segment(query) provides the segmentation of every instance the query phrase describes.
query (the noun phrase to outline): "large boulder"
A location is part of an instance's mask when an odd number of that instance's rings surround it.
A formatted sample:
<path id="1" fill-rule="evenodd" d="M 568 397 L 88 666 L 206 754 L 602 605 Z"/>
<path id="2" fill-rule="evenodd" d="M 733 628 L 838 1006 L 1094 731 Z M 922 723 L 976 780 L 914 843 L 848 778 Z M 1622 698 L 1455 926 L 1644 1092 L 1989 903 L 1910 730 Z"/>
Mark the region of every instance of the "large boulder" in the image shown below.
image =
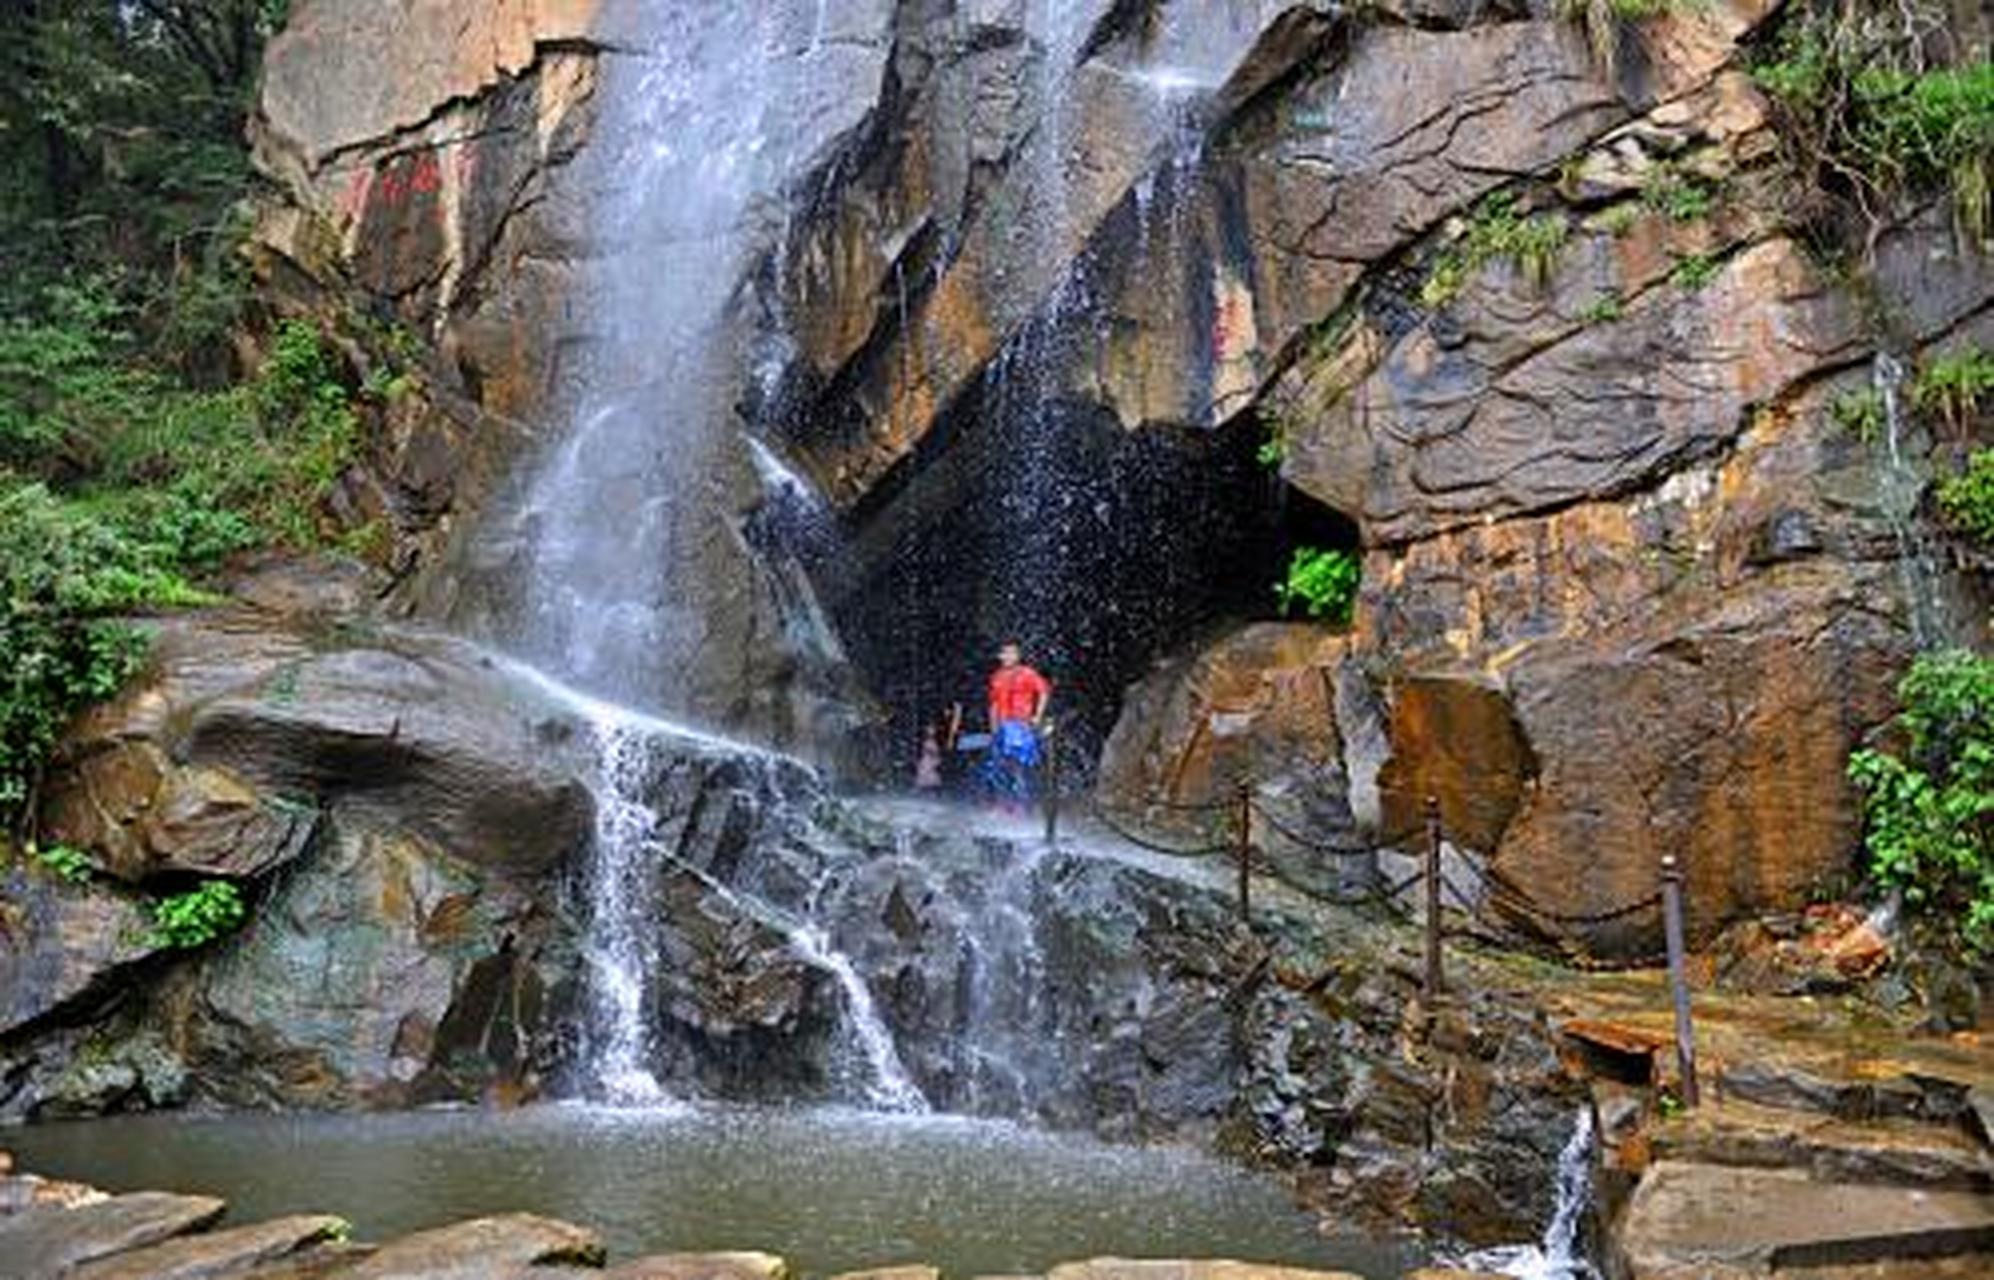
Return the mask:
<path id="1" fill-rule="evenodd" d="M 549 909 L 558 875 L 593 839 L 595 802 L 588 788 L 596 728 L 552 691 L 460 642 L 233 607 L 158 622 L 147 671 L 117 699 L 85 714 L 61 748 L 44 786 L 43 832 L 83 850 L 98 875 L 74 886 L 40 870 L 14 869 L 0 986 L 11 1003 L 0 1029 L 0 1053 L 10 1065 L 9 1110 L 76 1112 L 163 1105 L 191 1097 L 258 1105 L 344 1105 L 479 1095 L 492 1085 L 531 1089 L 545 1069 L 557 1014 L 547 991 L 572 980 L 571 930 Z M 240 882 L 250 918 L 237 935 L 144 972 L 147 1001 L 112 999 L 164 945 L 153 932 L 146 901 L 219 876 Z"/>
<path id="2" fill-rule="evenodd" d="M 48 834 L 91 851 L 103 869 L 130 882 L 187 874 L 259 875 L 298 856 L 322 810 L 336 801 L 350 818 L 417 833 L 457 859 L 528 875 L 544 873 L 586 839 L 594 805 L 576 770 L 590 748 L 588 727 L 466 645 L 428 638 L 324 647 L 280 619 L 243 610 L 167 619 L 156 628 L 148 671 L 115 700 L 89 712 L 63 745 L 51 773 L 43 815 Z"/>

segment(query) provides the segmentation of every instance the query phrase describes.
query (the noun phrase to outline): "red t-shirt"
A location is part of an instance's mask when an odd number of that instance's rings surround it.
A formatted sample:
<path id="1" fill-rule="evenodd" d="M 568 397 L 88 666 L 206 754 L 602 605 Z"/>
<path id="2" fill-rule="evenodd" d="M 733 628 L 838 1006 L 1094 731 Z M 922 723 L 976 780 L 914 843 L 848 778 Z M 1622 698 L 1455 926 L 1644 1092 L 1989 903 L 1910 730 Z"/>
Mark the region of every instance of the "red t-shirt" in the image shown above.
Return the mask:
<path id="1" fill-rule="evenodd" d="M 1001 667 L 992 673 L 989 683 L 989 701 L 993 716 L 999 722 L 1032 720 L 1042 699 L 1050 694 L 1051 684 L 1031 667 L 1021 664 L 1013 667 Z"/>

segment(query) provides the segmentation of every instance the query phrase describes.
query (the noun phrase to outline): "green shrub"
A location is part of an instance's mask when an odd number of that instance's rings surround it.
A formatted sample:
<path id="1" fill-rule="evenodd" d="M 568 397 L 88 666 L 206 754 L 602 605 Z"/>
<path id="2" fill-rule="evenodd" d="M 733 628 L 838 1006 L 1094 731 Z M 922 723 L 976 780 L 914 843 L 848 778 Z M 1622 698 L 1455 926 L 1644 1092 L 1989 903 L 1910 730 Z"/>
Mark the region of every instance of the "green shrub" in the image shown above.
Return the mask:
<path id="1" fill-rule="evenodd" d="M 1715 191 L 1702 180 L 1667 165 L 1660 165 L 1652 172 L 1643 190 L 1643 200 L 1650 208 L 1675 222 L 1690 222 L 1706 218 L 1715 204 Z"/>
<path id="2" fill-rule="evenodd" d="M 12 826 L 31 797 L 43 761 L 67 723 L 82 706 L 112 695 L 140 661 L 144 640 L 117 614 L 207 602 L 194 581 L 232 552 L 265 544 L 309 549 L 326 541 L 320 504 L 355 450 L 360 424 L 334 360 L 314 325 L 292 320 L 276 327 L 263 369 L 246 384 L 203 391 L 142 370 L 117 327 L 118 308 L 100 283 L 46 290 L 37 312 L 0 319 L 0 671 L 0 825 Z"/>
<path id="3" fill-rule="evenodd" d="M 1989 816 L 1994 816 L 1994 661 L 1962 650 L 1920 656 L 1897 689 L 1902 709 L 1894 724 L 1906 741 L 1902 756 L 1868 748 L 1852 754 L 1848 773 L 1862 793 L 1869 871 L 1881 885 L 1900 889 L 1918 927 L 1937 942 L 1972 959 L 1994 952 L 1994 846 Z"/>
<path id="4" fill-rule="evenodd" d="M 153 605 L 183 603 L 200 598 L 159 548 L 136 542 L 74 503 L 61 500 L 40 484 L 11 482 L 0 472 L 0 819 L 11 820 L 31 795 L 44 758 L 77 709 L 114 694 L 141 661 L 146 641 L 135 628 L 111 615 Z"/>
<path id="5" fill-rule="evenodd" d="M 67 883 L 79 884 L 89 881 L 93 868 L 87 856 L 72 847 L 60 843 L 43 847 L 29 846 L 30 854 L 38 864 Z"/>
<path id="6" fill-rule="evenodd" d="M 1829 404 L 1830 417 L 1863 444 L 1871 444 L 1881 438 L 1886 426 L 1886 406 L 1881 392 L 1872 386 L 1839 394 Z"/>
<path id="7" fill-rule="evenodd" d="M 1851 205 L 1872 233 L 1888 219 L 1891 200 L 1908 192 L 1949 191 L 1962 229 L 1978 238 L 1994 230 L 1989 201 L 1990 165 L 1994 165 L 1994 64 L 1984 58 L 1961 66 L 1939 64 L 1934 53 L 1950 45 L 1928 37 L 1947 28 L 1950 18 L 1941 5 L 1909 0 L 1901 6 L 1860 3 L 1797 10 L 1754 73 L 1758 83 L 1776 101 L 1789 158 L 1814 187 Z"/>
<path id="8" fill-rule="evenodd" d="M 1965 471 L 1942 480 L 1937 491 L 1938 503 L 1948 522 L 1961 531 L 1983 542 L 1994 543 L 1994 450 L 1981 449 L 1973 451 Z"/>
<path id="9" fill-rule="evenodd" d="M 1713 281 L 1721 269 L 1721 263 L 1713 256 L 1706 254 L 1690 254 L 1678 258 L 1669 278 L 1678 287 L 1691 292 L 1700 291 Z"/>
<path id="10" fill-rule="evenodd" d="M 153 905 L 153 945 L 178 949 L 190 949 L 202 946 L 238 928 L 246 918 L 247 908 L 236 885 L 228 880 L 210 880 L 193 889 L 161 900 Z"/>
<path id="11" fill-rule="evenodd" d="M 1617 293 L 1606 293 L 1588 304 L 1581 312 L 1579 318 L 1583 324 L 1609 323 L 1621 319 L 1624 314 L 1624 302 Z"/>
<path id="12" fill-rule="evenodd" d="M 1627 235 L 1639 221 L 1641 214 L 1640 206 L 1631 201 L 1624 201 L 1612 205 L 1601 211 L 1594 220 L 1598 227 L 1617 238 Z"/>
<path id="13" fill-rule="evenodd" d="M 1360 561 L 1353 552 L 1304 546 L 1294 549 L 1284 580 L 1274 586 L 1282 616 L 1287 616 L 1298 601 L 1310 616 L 1342 625 L 1350 620 L 1360 579 Z"/>
<path id="14" fill-rule="evenodd" d="M 1457 297 L 1470 275 L 1492 260 L 1507 259 L 1533 286 L 1540 287 L 1547 283 L 1570 231 L 1563 216 L 1551 212 L 1527 216 L 1518 213 L 1513 196 L 1497 192 L 1483 200 L 1470 217 L 1459 243 L 1436 259 L 1420 292 L 1421 303 L 1435 310 Z"/>
<path id="15" fill-rule="evenodd" d="M 1994 354 L 1975 346 L 1936 356 L 1920 371 L 1911 384 L 1911 400 L 1918 409 L 1933 411 L 1957 434 L 1964 434 L 1979 413 L 1983 398 L 1994 397 Z"/>
<path id="16" fill-rule="evenodd" d="M 1287 434 L 1284 425 L 1279 416 L 1263 407 L 1259 412 L 1256 419 L 1263 433 L 1263 437 L 1256 448 L 1255 457 L 1259 464 L 1270 469 L 1277 469 L 1284 463 L 1287 453 Z"/>

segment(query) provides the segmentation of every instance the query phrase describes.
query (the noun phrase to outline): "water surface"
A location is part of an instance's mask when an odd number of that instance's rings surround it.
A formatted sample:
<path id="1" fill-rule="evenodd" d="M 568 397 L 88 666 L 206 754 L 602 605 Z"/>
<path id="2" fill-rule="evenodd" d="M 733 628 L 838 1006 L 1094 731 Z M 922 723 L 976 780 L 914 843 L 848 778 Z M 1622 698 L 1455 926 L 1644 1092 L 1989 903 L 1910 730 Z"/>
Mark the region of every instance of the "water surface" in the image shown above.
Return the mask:
<path id="1" fill-rule="evenodd" d="M 603 1232 L 615 1260 L 644 1252 L 749 1249 L 779 1253 L 808 1276 L 911 1261 L 930 1262 L 952 1277 L 1040 1271 L 1056 1262 L 1093 1256 L 1220 1257 L 1350 1270 L 1385 1280 L 1414 1262 L 1402 1249 L 1358 1239 L 1327 1239 L 1277 1184 L 1191 1152 L 1119 1147 L 987 1121 L 856 1112 L 710 1108 L 642 1112 L 559 1104 L 512 1111 L 439 1111 L 369 1115 L 144 1116 L 40 1125 L 5 1134 L 27 1169 L 120 1190 L 160 1188 L 220 1195 L 237 1223 L 300 1210 L 337 1213 L 353 1221 L 357 1238 L 376 1240 L 474 1215 L 523 1210 L 569 1219 Z"/>

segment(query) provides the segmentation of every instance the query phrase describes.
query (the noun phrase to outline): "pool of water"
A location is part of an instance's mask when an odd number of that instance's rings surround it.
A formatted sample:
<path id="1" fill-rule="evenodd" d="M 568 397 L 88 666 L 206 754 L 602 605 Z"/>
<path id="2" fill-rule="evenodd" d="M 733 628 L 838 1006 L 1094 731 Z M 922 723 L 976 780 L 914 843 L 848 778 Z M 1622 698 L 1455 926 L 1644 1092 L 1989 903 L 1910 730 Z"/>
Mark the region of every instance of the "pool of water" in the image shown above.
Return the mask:
<path id="1" fill-rule="evenodd" d="M 352 1220 L 357 1238 L 376 1240 L 470 1216 L 522 1209 L 571 1220 L 602 1232 L 615 1260 L 646 1252 L 751 1249 L 781 1254 L 807 1276 L 912 1261 L 931 1262 L 952 1277 L 1040 1271 L 1056 1262 L 1093 1256 L 1220 1257 L 1350 1270 L 1385 1280 L 1417 1262 L 1403 1247 L 1359 1238 L 1327 1238 L 1277 1184 L 1205 1157 L 1177 1150 L 1112 1146 L 988 1121 L 853 1112 L 710 1108 L 644 1112 L 555 1104 L 512 1111 L 441 1111 L 364 1115 L 147 1116 L 38 1125 L 0 1134 L 26 1169 L 119 1190 L 150 1188 L 211 1193 L 228 1199 L 233 1222 L 299 1211 L 331 1212 Z"/>

